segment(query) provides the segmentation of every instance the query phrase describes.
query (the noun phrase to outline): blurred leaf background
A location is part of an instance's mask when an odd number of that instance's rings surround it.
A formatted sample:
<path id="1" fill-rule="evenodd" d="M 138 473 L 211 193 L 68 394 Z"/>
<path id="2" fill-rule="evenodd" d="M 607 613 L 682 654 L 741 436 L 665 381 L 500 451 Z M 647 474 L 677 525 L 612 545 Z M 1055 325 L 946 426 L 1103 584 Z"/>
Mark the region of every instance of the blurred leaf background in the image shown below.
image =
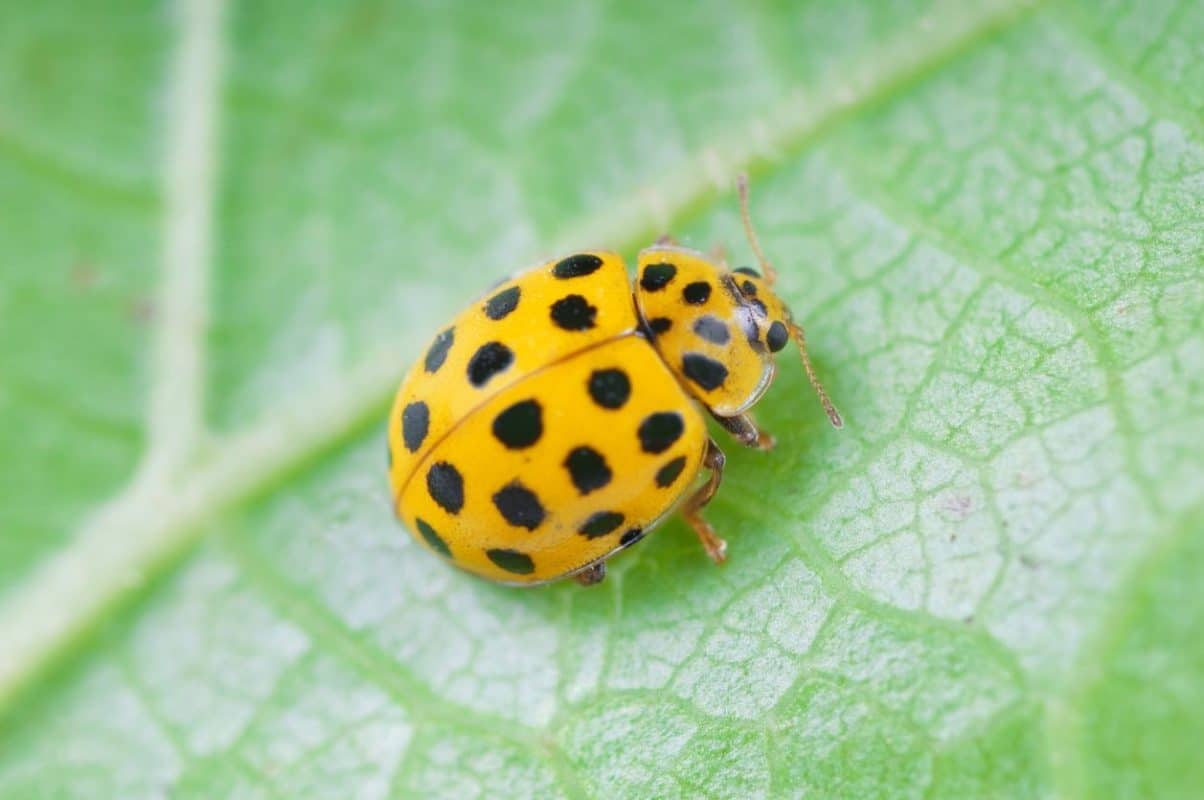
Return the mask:
<path id="1" fill-rule="evenodd" d="M 1204 455 L 1204 6 L 1192 0 L 663 3 L 144 2 L 3 4 L 0 29 L 0 797 L 1193 797 L 1204 784 Z M 787 365 L 759 413 L 781 444 L 769 457 L 729 447 L 729 476 L 709 515 L 731 542 L 731 563 L 717 570 L 676 521 L 616 562 L 605 585 L 519 591 L 490 586 L 438 564 L 392 521 L 384 479 L 383 419 L 393 385 L 436 325 L 496 278 L 564 250 L 606 245 L 632 253 L 664 229 L 702 249 L 719 240 L 746 262 L 729 181 L 743 167 L 754 173 L 754 213 L 848 428 L 830 432 L 797 366 Z"/>

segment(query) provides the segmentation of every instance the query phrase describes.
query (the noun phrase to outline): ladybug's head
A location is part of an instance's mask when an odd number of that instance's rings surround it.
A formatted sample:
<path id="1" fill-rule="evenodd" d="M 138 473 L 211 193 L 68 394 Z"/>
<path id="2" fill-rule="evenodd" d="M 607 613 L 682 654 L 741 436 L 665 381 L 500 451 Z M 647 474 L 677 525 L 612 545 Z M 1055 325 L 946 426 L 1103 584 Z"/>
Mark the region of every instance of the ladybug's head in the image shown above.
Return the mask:
<path id="1" fill-rule="evenodd" d="M 793 341 L 797 344 L 807 373 L 833 425 L 840 428 L 843 422 L 818 381 L 807 355 L 803 331 L 772 287 L 777 273 L 763 255 L 747 214 L 747 181 L 740 176 L 741 208 L 750 242 L 761 263 L 761 271 L 746 267 L 731 270 L 719 259 L 712 259 L 696 251 L 670 244 L 657 244 L 640 252 L 635 297 L 646 335 L 687 390 L 716 416 L 729 417 L 744 413 L 761 398 L 775 375 L 775 355 Z"/>

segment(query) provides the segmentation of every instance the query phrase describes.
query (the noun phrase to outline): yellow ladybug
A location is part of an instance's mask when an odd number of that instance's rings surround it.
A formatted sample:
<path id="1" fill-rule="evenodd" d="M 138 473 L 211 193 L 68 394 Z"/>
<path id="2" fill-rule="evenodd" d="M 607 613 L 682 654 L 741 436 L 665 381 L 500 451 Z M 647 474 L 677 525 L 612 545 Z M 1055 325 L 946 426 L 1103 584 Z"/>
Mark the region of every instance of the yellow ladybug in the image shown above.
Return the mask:
<path id="1" fill-rule="evenodd" d="M 725 456 L 707 431 L 704 408 L 743 445 L 770 450 L 774 439 L 757 427 L 749 411 L 769 387 L 775 372 L 775 354 L 794 339 L 808 376 L 834 427 L 842 426 L 807 357 L 803 331 L 772 289 L 776 273 L 762 252 L 749 218 L 747 180 L 742 175 L 738 185 L 745 230 L 763 269 L 728 269 L 722 261 L 676 245 L 666 236 L 639 254 L 634 294 L 622 257 L 607 251 L 582 252 L 542 265 L 503 283 L 440 330 L 399 387 L 388 423 L 389 475 L 396 513 L 426 547 L 465 570 L 502 583 L 532 585 L 570 576 L 589 586 L 605 578 L 607 558 L 636 542 L 677 507 L 697 533 L 709 556 L 717 563 L 725 559 L 726 545 L 700 513 L 720 485 Z M 702 467 L 709 469 L 709 479 L 694 487 Z"/>

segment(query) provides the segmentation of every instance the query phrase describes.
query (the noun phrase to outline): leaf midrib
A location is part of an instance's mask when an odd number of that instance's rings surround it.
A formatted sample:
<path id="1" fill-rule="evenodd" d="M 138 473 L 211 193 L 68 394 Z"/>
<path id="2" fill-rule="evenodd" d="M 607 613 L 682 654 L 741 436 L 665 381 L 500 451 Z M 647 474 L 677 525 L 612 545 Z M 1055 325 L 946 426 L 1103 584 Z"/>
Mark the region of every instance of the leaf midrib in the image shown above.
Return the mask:
<path id="1" fill-rule="evenodd" d="M 143 472 L 83 527 L 76 539 L 13 591 L 0 610 L 0 714 L 59 657 L 81 641 L 93 624 L 163 571 L 201 537 L 205 523 L 235 505 L 265 491 L 299 465 L 376 421 L 401 375 L 393 351 L 379 351 L 366 357 L 329 393 L 264 420 L 205 449 L 211 458 L 203 458 L 200 443 L 154 472 Z M 923 26 L 897 34 L 876 51 L 898 60 L 867 63 L 809 93 L 793 95 L 765 116 L 695 155 L 652 186 L 568 228 L 556 241 L 563 244 L 605 240 L 627 249 L 655 230 L 673 227 L 726 187 L 727 177 L 739 170 L 767 166 L 783 153 L 794 153 L 828 127 L 871 106 L 944 65 L 989 36 L 1033 12 L 1032 4 L 1000 2 L 973 18 L 956 11 L 938 17 L 955 27 Z M 176 377 L 158 360 L 155 384 L 170 384 Z M 69 609 L 62 609 L 63 588 L 71 588 L 76 600 Z M 170 298 L 186 307 L 201 308 L 195 297 Z M 211 185 L 207 197 L 190 199 L 204 206 L 213 202 Z M 159 342 L 173 332 L 156 331 Z M 192 11 L 209 4 L 195 2 Z"/>

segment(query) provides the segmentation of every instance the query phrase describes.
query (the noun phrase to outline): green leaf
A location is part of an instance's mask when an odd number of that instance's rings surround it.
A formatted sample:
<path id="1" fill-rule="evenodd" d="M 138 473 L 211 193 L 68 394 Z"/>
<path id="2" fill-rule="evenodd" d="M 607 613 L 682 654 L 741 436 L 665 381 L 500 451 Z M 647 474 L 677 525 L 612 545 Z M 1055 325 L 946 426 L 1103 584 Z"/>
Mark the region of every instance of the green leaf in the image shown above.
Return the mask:
<path id="1" fill-rule="evenodd" d="M 130 2 L 21 4 L 0 25 L 0 487 L 0 797 L 1192 797 L 1204 782 L 1204 649 L 1204 160 L 1204 6 L 1190 0 L 1077 0 L 1045 6 L 998 2 L 606 3 L 479 4 Z M 798 366 L 787 360 L 758 417 L 780 442 L 768 456 L 725 444 L 730 466 L 708 516 L 730 542 L 730 563 L 715 569 L 676 520 L 619 559 L 602 587 L 496 588 L 439 564 L 393 521 L 384 477 L 383 420 L 392 388 L 435 327 L 495 278 L 572 247 L 615 246 L 630 255 L 664 229 L 702 250 L 718 240 L 747 262 L 730 180 L 745 167 L 754 173 L 753 211 L 847 429 L 829 430 Z"/>

